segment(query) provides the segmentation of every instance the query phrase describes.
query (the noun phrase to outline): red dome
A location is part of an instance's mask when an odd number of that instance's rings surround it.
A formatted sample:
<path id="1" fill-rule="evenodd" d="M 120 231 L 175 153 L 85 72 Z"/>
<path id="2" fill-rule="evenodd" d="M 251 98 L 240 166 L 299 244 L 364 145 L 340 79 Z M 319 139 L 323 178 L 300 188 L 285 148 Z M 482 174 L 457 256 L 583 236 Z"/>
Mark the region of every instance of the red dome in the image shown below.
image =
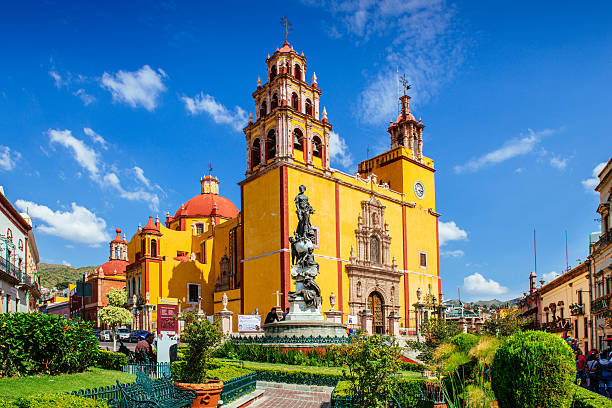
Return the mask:
<path id="1" fill-rule="evenodd" d="M 199 194 L 183 204 L 176 212 L 173 218 L 176 219 L 180 217 L 193 217 L 210 216 L 212 215 L 229 219 L 237 217 L 239 212 L 235 205 L 227 198 L 214 194 Z"/>
<path id="2" fill-rule="evenodd" d="M 128 261 L 118 260 L 109 260 L 96 269 L 96 272 L 99 272 L 100 267 L 105 275 L 125 275 L 126 268 L 129 263 Z"/>

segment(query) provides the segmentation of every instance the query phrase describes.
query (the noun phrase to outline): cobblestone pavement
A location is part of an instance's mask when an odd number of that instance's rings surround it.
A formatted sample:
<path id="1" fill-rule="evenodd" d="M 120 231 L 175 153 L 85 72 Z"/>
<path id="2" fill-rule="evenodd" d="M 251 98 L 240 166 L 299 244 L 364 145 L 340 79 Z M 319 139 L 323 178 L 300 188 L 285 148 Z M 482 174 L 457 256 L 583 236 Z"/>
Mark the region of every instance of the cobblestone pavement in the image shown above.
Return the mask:
<path id="1" fill-rule="evenodd" d="M 255 408 L 329 408 L 331 392 L 317 392 L 294 390 L 290 390 L 278 388 L 267 388 L 262 398 L 254 402 L 250 407 Z"/>

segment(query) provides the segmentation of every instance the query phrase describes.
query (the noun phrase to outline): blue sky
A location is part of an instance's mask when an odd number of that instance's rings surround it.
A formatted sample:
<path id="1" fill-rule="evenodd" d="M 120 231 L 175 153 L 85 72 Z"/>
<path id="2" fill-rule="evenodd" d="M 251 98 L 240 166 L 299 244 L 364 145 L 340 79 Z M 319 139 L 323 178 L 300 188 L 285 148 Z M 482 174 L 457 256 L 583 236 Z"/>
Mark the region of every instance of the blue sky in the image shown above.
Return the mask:
<path id="1" fill-rule="evenodd" d="M 591 189 L 594 168 L 611 157 L 612 85 L 611 4 L 594 2 L 577 7 L 575 2 L 389 0 L 375 1 L 234 2 L 230 4 L 201 2 L 110 2 L 97 6 L 83 2 L 16 2 L 4 4 L 0 24 L 3 57 L 0 66 L 0 183 L 11 201 L 35 217 L 37 241 L 43 262 L 96 265 L 108 259 L 107 243 L 118 226 L 131 236 L 149 215 L 174 213 L 180 204 L 199 192 L 199 177 L 207 172 L 210 162 L 221 181 L 221 193 L 239 205 L 238 181 L 244 177 L 244 136 L 240 130 L 253 106 L 251 95 L 259 75 L 265 77 L 265 57 L 284 41 L 278 18 L 286 14 L 294 25 L 289 42 L 308 58 L 308 80 L 315 70 L 326 110 L 336 133 L 332 166 L 350 172 L 369 154 L 382 152 L 390 142 L 385 128 L 396 113 L 396 70 L 406 74 L 413 86 L 412 112 L 425 123 L 424 153 L 436 161 L 437 211 L 441 213 L 441 270 L 446 298 L 455 297 L 459 286 L 465 299 L 509 298 L 524 292 L 533 262 L 532 230 L 537 229 L 538 273 L 548 278 L 565 267 L 565 230 L 567 230 L 570 266 L 587 257 L 589 233 L 598 230 L 595 210 L 599 197 Z"/>

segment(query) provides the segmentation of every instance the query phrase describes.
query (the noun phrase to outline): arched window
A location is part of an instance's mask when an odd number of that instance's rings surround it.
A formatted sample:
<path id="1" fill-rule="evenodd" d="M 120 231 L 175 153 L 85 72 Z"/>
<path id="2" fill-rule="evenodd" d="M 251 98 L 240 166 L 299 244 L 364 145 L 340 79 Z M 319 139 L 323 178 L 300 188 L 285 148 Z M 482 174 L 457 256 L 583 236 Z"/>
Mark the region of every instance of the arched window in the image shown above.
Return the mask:
<path id="1" fill-rule="evenodd" d="M 278 95 L 275 93 L 272 98 L 271 105 L 271 110 L 273 110 L 278 107 Z"/>
<path id="2" fill-rule="evenodd" d="M 251 150 L 251 168 L 253 168 L 260 164 L 260 142 L 259 138 L 258 138 L 253 141 L 252 149 Z"/>
<path id="3" fill-rule="evenodd" d="M 24 248 L 23 240 L 21 239 L 19 239 L 18 246 L 19 250 L 23 250 Z"/>
<path id="4" fill-rule="evenodd" d="M 313 109 L 312 102 L 309 100 L 311 99 L 307 99 L 305 103 L 305 113 L 310 116 L 313 116 Z"/>
<path id="5" fill-rule="evenodd" d="M 315 157 L 322 158 L 322 145 L 321 141 L 319 137 L 315 136 L 313 139 L 312 143 L 313 155 Z"/>
<path id="6" fill-rule="evenodd" d="M 270 129 L 267 136 L 266 141 L 266 161 L 276 156 L 276 142 L 275 131 L 274 129 Z"/>
<path id="7" fill-rule="evenodd" d="M 301 130 L 296 128 L 293 133 L 293 141 L 294 149 L 301 151 L 305 150 L 304 149 L 304 139 Z"/>
<path id="8" fill-rule="evenodd" d="M 375 236 L 371 236 L 370 239 L 370 260 L 371 262 L 376 264 L 380 264 L 380 240 Z"/>
<path id="9" fill-rule="evenodd" d="M 157 257 L 157 241 L 153 239 L 152 241 L 151 239 L 151 256 L 153 257 Z"/>
<path id="10" fill-rule="evenodd" d="M 291 104 L 292 108 L 299 111 L 299 99 L 297 93 L 293 92 L 291 98 Z"/>
<path id="11" fill-rule="evenodd" d="M 277 74 L 277 69 L 275 65 L 273 65 L 270 70 L 270 81 L 274 79 Z"/>
<path id="12" fill-rule="evenodd" d="M 260 118 L 262 118 L 266 116 L 267 114 L 267 106 L 266 101 L 263 101 L 261 105 L 260 112 Z"/>
<path id="13" fill-rule="evenodd" d="M 294 75 L 296 79 L 301 80 L 302 80 L 302 74 L 301 67 L 299 64 L 295 64 L 294 69 Z"/>
<path id="14" fill-rule="evenodd" d="M 11 243 L 13 239 L 13 234 L 11 229 L 9 227 L 7 230 L 7 238 Z"/>
<path id="15" fill-rule="evenodd" d="M 146 240 L 144 239 L 142 240 L 141 241 L 141 256 L 144 256 L 145 254 L 146 244 Z"/>
<path id="16" fill-rule="evenodd" d="M 116 246 L 114 249 L 114 257 L 115 259 L 119 259 L 119 256 L 118 249 Z"/>

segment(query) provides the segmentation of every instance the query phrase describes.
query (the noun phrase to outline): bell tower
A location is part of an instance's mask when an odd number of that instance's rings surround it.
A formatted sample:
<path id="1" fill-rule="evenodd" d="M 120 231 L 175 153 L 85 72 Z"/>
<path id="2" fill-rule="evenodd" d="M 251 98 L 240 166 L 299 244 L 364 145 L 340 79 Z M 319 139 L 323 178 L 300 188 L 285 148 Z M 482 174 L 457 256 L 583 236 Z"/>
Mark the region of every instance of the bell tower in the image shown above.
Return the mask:
<path id="1" fill-rule="evenodd" d="M 252 95 L 255 105 L 255 118 L 251 115 L 247 126 L 244 130 L 246 141 L 247 164 L 246 169 L 246 177 L 261 172 L 278 161 L 293 162 L 309 167 L 329 171 L 329 137 L 332 127 L 328 122 L 325 107 L 320 113 L 320 98 L 322 91 L 318 88 L 316 74 L 313 73 L 310 83 L 306 82 L 307 68 L 305 54 L 298 54 L 286 40 L 282 47 L 266 59 L 267 73 L 267 82 L 262 84 L 261 77 L 257 82 L 257 88 Z"/>
<path id="2" fill-rule="evenodd" d="M 405 147 L 411 154 L 413 159 L 419 162 L 423 161 L 423 152 L 422 154 L 423 142 L 422 137 L 424 126 L 421 120 L 416 121 L 409 109 L 410 96 L 404 95 L 400 97 L 401 107 L 401 112 L 394 123 L 392 120 L 389 125 L 388 132 L 391 137 L 391 150 L 400 146 Z"/>

